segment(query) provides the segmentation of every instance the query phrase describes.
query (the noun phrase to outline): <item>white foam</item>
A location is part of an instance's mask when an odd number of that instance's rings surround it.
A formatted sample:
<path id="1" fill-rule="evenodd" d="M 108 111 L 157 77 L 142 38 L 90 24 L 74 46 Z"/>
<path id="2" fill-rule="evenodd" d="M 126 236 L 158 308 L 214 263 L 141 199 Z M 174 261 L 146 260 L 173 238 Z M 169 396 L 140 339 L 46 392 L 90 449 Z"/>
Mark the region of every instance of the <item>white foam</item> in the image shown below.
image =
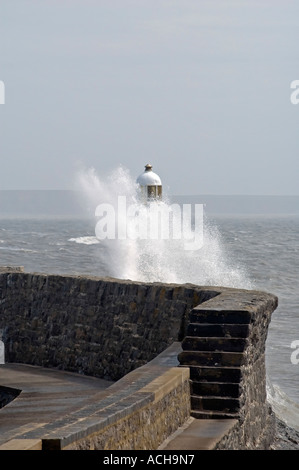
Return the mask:
<path id="1" fill-rule="evenodd" d="M 271 384 L 269 377 L 267 377 L 267 398 L 276 416 L 286 423 L 290 427 L 299 431 L 299 404 L 294 401 L 276 384 Z"/>
<path id="2" fill-rule="evenodd" d="M 96 237 L 90 236 L 80 236 L 82 237 L 70 238 L 68 241 L 74 242 L 80 244 L 91 245 L 100 243 L 100 242 Z"/>
<path id="3" fill-rule="evenodd" d="M 140 281 L 185 283 L 189 282 L 201 285 L 218 285 L 250 289 L 252 287 L 243 268 L 236 266 L 224 249 L 220 235 L 216 227 L 211 225 L 208 220 L 204 220 L 204 242 L 202 248 L 195 251 L 185 250 L 181 240 L 175 240 L 171 238 L 154 240 L 150 239 L 101 240 L 101 250 L 99 250 L 99 266 L 104 264 L 107 270 L 106 275 L 111 275 L 115 277 Z M 126 169 L 119 167 L 107 175 L 99 177 L 94 169 L 89 169 L 78 174 L 79 185 L 88 203 L 91 213 L 95 214 L 95 210 L 98 205 L 104 203 L 111 204 L 117 210 L 119 196 L 126 196 L 127 204 L 138 204 L 137 189 L 135 181 Z M 117 214 L 117 224 L 130 224 L 130 230 L 134 230 L 134 221 L 128 220 L 124 214 Z M 79 237 L 73 241 L 87 244 L 88 237 Z M 144 209 L 144 205 L 140 205 L 140 211 L 144 211 L 144 217 L 148 218 L 149 216 Z M 168 205 L 167 196 L 164 190 L 164 204 Z"/>

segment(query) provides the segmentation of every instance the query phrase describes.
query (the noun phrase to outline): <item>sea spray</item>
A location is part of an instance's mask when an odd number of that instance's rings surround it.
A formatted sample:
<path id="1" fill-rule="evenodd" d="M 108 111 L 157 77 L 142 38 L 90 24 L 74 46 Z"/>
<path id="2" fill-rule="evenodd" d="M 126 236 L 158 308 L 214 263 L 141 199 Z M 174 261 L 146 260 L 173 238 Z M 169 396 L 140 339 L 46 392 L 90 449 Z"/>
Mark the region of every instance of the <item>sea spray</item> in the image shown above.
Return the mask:
<path id="1" fill-rule="evenodd" d="M 103 209 L 113 208 L 114 225 L 110 226 L 110 233 L 106 238 L 98 236 L 99 244 L 99 265 L 105 265 L 105 272 L 101 271 L 101 275 L 147 282 L 192 283 L 200 285 L 218 285 L 242 288 L 252 288 L 251 284 L 246 275 L 245 269 L 235 265 L 229 254 L 225 249 L 218 229 L 203 213 L 203 243 L 196 249 L 186 249 L 186 238 L 176 236 L 163 236 L 163 224 L 152 214 L 150 205 L 145 205 L 138 200 L 138 187 L 127 169 L 119 167 L 104 177 L 99 177 L 94 169 L 89 169 L 78 174 L 78 181 L 90 214 L 94 217 L 95 229 L 100 227 L 104 231 L 105 220 L 103 211 L 101 220 L 96 216 L 99 205 Z M 178 235 L 181 218 L 175 214 L 170 196 L 164 194 L 162 202 L 154 202 L 150 204 L 161 204 L 164 210 L 172 213 L 173 218 L 170 233 Z M 135 207 L 136 217 L 124 210 L 124 206 L 118 203 L 125 198 L 127 206 Z M 198 230 L 193 218 L 192 225 L 189 229 L 189 238 L 195 240 Z M 151 226 L 160 236 L 144 236 L 145 231 Z M 119 233 L 129 235 L 119 237 Z M 185 234 L 187 227 L 183 227 Z M 146 224 L 146 230 L 142 225 Z"/>

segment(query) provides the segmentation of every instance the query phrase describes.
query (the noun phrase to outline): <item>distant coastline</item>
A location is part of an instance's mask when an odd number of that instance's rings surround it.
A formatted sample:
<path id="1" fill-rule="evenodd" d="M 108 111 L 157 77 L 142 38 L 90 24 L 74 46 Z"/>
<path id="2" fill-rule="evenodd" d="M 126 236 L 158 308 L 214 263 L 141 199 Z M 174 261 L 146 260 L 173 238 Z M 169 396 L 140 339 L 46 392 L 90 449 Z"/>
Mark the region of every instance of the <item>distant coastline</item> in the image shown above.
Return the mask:
<path id="1" fill-rule="evenodd" d="M 49 216 L 88 217 L 94 214 L 94 208 L 88 206 L 88 202 L 85 195 L 81 191 L 67 190 L 0 190 L 0 217 L 26 217 Z M 255 215 L 259 214 L 263 215 L 299 215 L 299 196 L 271 196 L 227 195 L 169 195 L 169 199 L 171 203 L 187 203 L 191 204 L 200 203 L 205 205 L 206 213 L 212 215 L 231 215 L 236 214 L 241 215 Z"/>
<path id="2" fill-rule="evenodd" d="M 299 215 L 299 196 L 270 196 L 248 195 L 199 195 L 197 196 L 172 196 L 173 201 L 179 201 L 182 203 L 196 203 L 194 202 L 205 204 L 206 210 L 208 214 L 229 215 L 229 214 L 248 215 L 268 214 L 287 215 Z"/>

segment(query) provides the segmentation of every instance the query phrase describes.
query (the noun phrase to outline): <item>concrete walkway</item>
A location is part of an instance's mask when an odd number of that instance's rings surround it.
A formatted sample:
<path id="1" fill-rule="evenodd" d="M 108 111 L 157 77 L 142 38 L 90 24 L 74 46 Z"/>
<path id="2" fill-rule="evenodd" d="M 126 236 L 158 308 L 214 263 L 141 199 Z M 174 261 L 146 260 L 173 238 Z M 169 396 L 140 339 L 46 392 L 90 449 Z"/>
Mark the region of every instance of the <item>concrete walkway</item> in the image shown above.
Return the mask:
<path id="1" fill-rule="evenodd" d="M 51 422 L 80 408 L 90 403 L 94 400 L 99 400 L 102 394 L 113 382 L 68 372 L 21 364 L 8 363 L 0 366 L 0 386 L 21 390 L 18 397 L 0 409 L 0 445 L 12 439 L 20 439 L 26 433 Z"/>

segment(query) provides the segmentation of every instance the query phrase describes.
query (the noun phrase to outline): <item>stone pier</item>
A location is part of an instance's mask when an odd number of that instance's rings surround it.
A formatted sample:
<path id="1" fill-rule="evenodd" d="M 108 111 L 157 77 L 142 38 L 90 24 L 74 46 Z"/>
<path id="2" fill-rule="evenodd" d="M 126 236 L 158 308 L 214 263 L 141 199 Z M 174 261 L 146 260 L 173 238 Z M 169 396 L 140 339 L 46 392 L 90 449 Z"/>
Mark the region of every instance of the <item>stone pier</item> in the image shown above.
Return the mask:
<path id="1" fill-rule="evenodd" d="M 143 426 L 134 426 L 134 440 L 123 441 L 126 447 L 132 442 L 144 449 L 158 448 L 172 433 L 190 419 L 195 423 L 217 423 L 231 422 L 223 437 L 215 441 L 215 448 L 246 449 L 268 449 L 275 433 L 274 416 L 266 400 L 265 347 L 269 322 L 277 304 L 277 298 L 269 293 L 219 287 L 135 282 L 117 279 L 66 275 L 51 275 L 25 272 L 20 268 L 1 268 L 0 273 L 0 340 L 4 343 L 6 363 L 23 364 L 71 372 L 119 383 L 131 383 L 129 377 L 136 377 L 154 370 L 156 375 L 141 388 L 142 392 L 163 399 L 158 403 L 155 398 L 132 406 L 132 395 L 139 400 L 142 395 L 129 392 L 130 400 L 122 402 L 126 409 L 113 416 L 115 426 L 120 426 L 117 416 L 135 423 L 140 422 L 143 407 L 152 430 L 148 438 L 144 437 Z M 179 404 L 181 393 L 185 404 L 187 394 L 189 404 L 174 425 L 170 417 L 176 414 L 169 408 L 173 396 Z M 86 428 L 78 441 L 75 432 L 64 447 L 85 448 L 91 441 Z M 163 364 L 163 353 L 172 350 L 171 363 L 167 365 L 173 373 L 152 366 L 158 356 Z M 159 434 L 158 410 L 170 418 L 169 427 Z M 103 433 L 103 416 L 98 415 L 102 424 L 95 425 L 89 432 Z M 105 442 L 100 437 L 91 439 L 95 448 L 103 448 Z M 180 369 L 189 388 L 179 387 Z M 65 436 L 58 435 L 58 448 Z M 164 378 L 159 382 L 160 372 Z M 22 393 L 13 402 L 20 400 Z M 113 398 L 116 404 L 118 395 Z M 130 429 L 125 427 L 127 435 Z"/>

